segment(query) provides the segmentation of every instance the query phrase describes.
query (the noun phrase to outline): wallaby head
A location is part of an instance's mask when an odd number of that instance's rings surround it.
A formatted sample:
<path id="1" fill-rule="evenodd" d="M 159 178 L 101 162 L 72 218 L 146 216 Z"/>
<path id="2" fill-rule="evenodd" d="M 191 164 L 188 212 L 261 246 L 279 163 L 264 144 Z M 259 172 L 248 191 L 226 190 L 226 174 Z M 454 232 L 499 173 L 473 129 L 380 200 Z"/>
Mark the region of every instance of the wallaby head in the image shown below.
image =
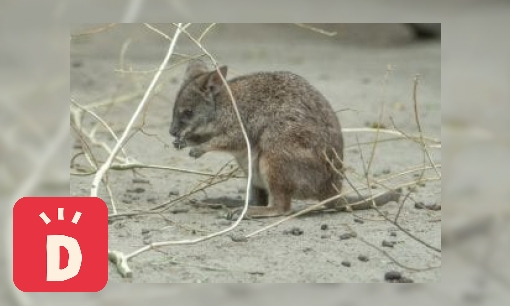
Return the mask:
<path id="1" fill-rule="evenodd" d="M 217 70 L 210 71 L 205 63 L 199 60 L 194 60 L 189 64 L 185 73 L 183 82 L 178 92 L 174 105 L 172 122 L 170 129 L 170 134 L 175 137 L 174 146 L 179 149 L 189 146 L 193 146 L 198 145 L 207 141 L 214 135 L 214 122 L 217 118 L 216 107 L 216 97 L 223 89 L 223 82 Z M 223 66 L 219 68 L 221 74 L 225 79 L 227 72 L 227 67 Z"/>

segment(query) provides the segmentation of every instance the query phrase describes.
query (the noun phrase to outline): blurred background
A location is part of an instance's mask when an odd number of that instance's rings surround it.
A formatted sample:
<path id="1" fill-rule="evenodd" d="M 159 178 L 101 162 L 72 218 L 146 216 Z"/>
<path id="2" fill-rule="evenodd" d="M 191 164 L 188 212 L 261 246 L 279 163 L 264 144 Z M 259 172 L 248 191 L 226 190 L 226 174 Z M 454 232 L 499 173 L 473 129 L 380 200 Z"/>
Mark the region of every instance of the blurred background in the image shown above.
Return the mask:
<path id="1" fill-rule="evenodd" d="M 509 126 L 510 102 L 510 40 L 506 38 L 510 22 L 510 3 L 501 0 L 467 1 L 331 1 L 314 2 L 301 0 L 291 2 L 261 1 L 240 4 L 227 1 L 102 1 L 99 7 L 94 1 L 5 1 L 0 2 L 0 193 L 3 220 L 2 229 L 4 242 L 9 243 L 10 214 L 13 203 L 24 195 L 68 195 L 69 135 L 62 132 L 66 124 L 69 90 L 69 23 L 142 22 L 199 21 L 232 22 L 236 21 L 269 22 L 379 22 L 416 22 L 441 23 L 442 57 L 442 137 L 447 143 L 444 153 L 447 168 L 443 193 L 445 204 L 442 238 L 445 255 L 442 259 L 442 283 L 434 285 L 314 285 L 297 287 L 266 285 L 251 286 L 221 285 L 201 287 L 178 285 L 133 285 L 111 284 L 98 294 L 36 294 L 22 295 L 13 291 L 8 264 L 8 243 L 0 255 L 2 276 L 0 294 L 1 303 L 8 305 L 67 305 L 137 305 L 141 303 L 164 305 L 175 302 L 199 305 L 215 302 L 226 304 L 292 303 L 298 305 L 321 301 L 326 305 L 403 305 L 411 302 L 417 305 L 505 305 L 509 299 L 510 267 L 507 262 L 510 254 L 509 224 L 510 214 L 508 203 L 510 193 L 508 181 L 510 148 Z M 437 32 L 409 26 L 397 29 L 399 35 L 384 37 L 371 31 L 362 33 L 381 45 L 404 44 L 414 40 L 437 39 Z M 345 38 L 346 43 L 363 44 L 356 35 Z"/>

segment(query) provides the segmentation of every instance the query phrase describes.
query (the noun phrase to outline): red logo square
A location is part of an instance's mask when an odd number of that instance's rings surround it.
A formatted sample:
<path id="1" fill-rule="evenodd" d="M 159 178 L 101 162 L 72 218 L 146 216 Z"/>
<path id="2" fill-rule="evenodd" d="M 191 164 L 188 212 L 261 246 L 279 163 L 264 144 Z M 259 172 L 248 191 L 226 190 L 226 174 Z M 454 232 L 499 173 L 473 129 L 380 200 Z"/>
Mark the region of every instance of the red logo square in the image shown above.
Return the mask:
<path id="1" fill-rule="evenodd" d="M 87 197 L 24 197 L 17 201 L 13 209 L 13 281 L 18 289 L 25 292 L 97 292 L 104 288 L 108 279 L 108 209 L 106 203 L 99 198 Z"/>

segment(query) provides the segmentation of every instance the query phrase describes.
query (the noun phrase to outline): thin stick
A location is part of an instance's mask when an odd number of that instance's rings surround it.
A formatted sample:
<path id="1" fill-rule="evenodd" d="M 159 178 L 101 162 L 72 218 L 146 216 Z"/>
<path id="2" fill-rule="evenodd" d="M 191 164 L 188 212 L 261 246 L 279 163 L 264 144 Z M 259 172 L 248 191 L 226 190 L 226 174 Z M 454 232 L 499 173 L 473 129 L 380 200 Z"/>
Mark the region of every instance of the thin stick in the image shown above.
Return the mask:
<path id="1" fill-rule="evenodd" d="M 105 26 L 99 27 L 97 27 L 80 33 L 74 34 L 70 35 L 72 39 L 87 35 L 96 34 L 110 29 L 117 25 L 117 23 L 110 23 Z"/>
<path id="2" fill-rule="evenodd" d="M 302 23 L 295 23 L 296 26 L 310 30 L 330 37 L 337 35 L 337 32 L 333 31 L 328 31 L 318 28 Z"/>
<path id="3" fill-rule="evenodd" d="M 204 38 L 212 28 L 216 26 L 216 23 L 211 23 L 203 32 L 197 40 L 197 41 L 201 43 Z"/>
<path id="4" fill-rule="evenodd" d="M 187 35 L 211 60 L 216 68 L 217 72 L 221 78 L 223 83 L 227 90 L 233 106 L 247 146 L 247 151 L 249 163 L 248 170 L 248 180 L 247 184 L 245 204 L 239 217 L 231 226 L 219 231 L 199 238 L 187 240 L 173 241 L 156 242 L 139 249 L 127 255 L 115 251 L 109 252 L 109 256 L 110 260 L 115 262 L 119 271 L 124 277 L 128 277 L 132 276 L 132 272 L 127 263 L 128 260 L 146 251 L 159 247 L 171 245 L 178 245 L 193 244 L 210 239 L 228 232 L 236 228 L 243 218 L 248 208 L 249 195 L 252 178 L 252 160 L 251 145 L 240 114 L 237 105 L 236 101 L 230 88 L 227 82 L 221 73 L 215 59 L 198 41 L 189 34 L 181 24 L 176 24 L 177 31 L 181 31 Z M 171 43 L 175 43 L 175 36 Z"/>
<path id="5" fill-rule="evenodd" d="M 343 128 L 342 131 L 343 133 L 358 132 L 375 132 L 390 134 L 399 136 L 404 138 L 408 138 L 408 136 L 398 131 L 394 130 L 386 129 L 364 128 Z M 441 141 L 437 139 L 423 136 L 423 140 L 426 140 L 435 143 L 436 147 L 439 145 L 439 149 Z M 413 139 L 418 139 L 418 140 L 422 137 L 418 136 L 409 136 Z"/>
<path id="6" fill-rule="evenodd" d="M 173 70 L 174 68 L 192 60 L 200 58 L 204 56 L 204 54 L 196 54 L 198 55 L 189 56 L 185 56 L 185 59 L 179 61 L 174 64 L 170 65 L 162 70 L 168 70 Z M 157 68 L 146 70 L 135 70 L 129 69 L 131 70 L 121 69 L 116 69 L 113 71 L 121 73 L 138 74 L 146 74 L 153 73 L 159 70 L 159 68 Z"/>
<path id="7" fill-rule="evenodd" d="M 117 154 L 119 150 L 123 147 L 125 141 L 128 136 L 131 129 L 138 116 L 143 109 L 148 100 L 150 95 L 160 76 L 162 71 L 160 69 L 155 75 L 137 108 L 131 119 L 127 125 L 122 135 L 119 140 L 116 144 L 108 158 L 98 171 L 95 176 L 92 183 L 91 193 L 91 197 L 97 197 L 98 193 L 98 189 L 102 178 L 109 168 L 113 160 Z M 166 66 L 172 54 L 176 44 L 177 39 L 181 33 L 181 29 L 177 29 L 174 35 L 174 38 L 171 42 L 167 53 L 160 67 L 161 69 Z"/>
<path id="8" fill-rule="evenodd" d="M 392 69 L 391 65 L 388 64 L 385 76 L 381 95 L 382 97 L 382 103 L 381 110 L 379 114 L 379 123 L 377 129 L 375 141 L 374 140 L 371 153 L 367 168 L 367 173 L 370 173 L 371 166 L 373 162 L 375 156 L 376 148 L 378 144 L 380 131 L 381 130 L 380 125 L 382 121 L 384 113 L 386 101 L 385 97 L 386 95 L 386 90 L 390 74 L 390 72 L 394 69 Z"/>
<path id="9" fill-rule="evenodd" d="M 109 98 L 92 103 L 88 104 L 85 106 L 83 106 L 84 108 L 89 109 L 105 106 L 117 103 L 123 103 L 128 102 L 132 100 L 141 96 L 142 96 L 143 91 L 137 91 L 118 97 L 114 98 Z"/>
<path id="10" fill-rule="evenodd" d="M 155 32 L 171 42 L 172 42 L 172 38 L 171 38 L 166 34 L 158 29 L 154 27 L 148 23 L 144 23 L 144 26 Z"/>
<path id="11" fill-rule="evenodd" d="M 119 140 L 116 134 L 115 133 L 107 123 L 99 116 L 94 112 L 91 110 L 86 108 L 79 104 L 72 98 L 71 97 L 71 102 L 77 107 L 82 110 L 86 112 L 100 122 L 107 130 L 114 139 L 115 141 L 119 142 Z M 122 146 L 121 150 L 125 158 L 127 159 L 127 154 L 124 148 Z"/>
<path id="12" fill-rule="evenodd" d="M 250 194 L 250 187 L 252 183 L 252 158 L 251 145 L 240 114 L 237 105 L 236 101 L 230 88 L 226 80 L 222 74 L 219 68 L 218 64 L 212 55 L 203 47 L 201 43 L 192 36 L 183 28 L 183 33 L 185 33 L 188 37 L 191 40 L 208 56 L 213 63 L 217 72 L 221 79 L 223 84 L 226 88 L 232 104 L 235 111 L 236 116 L 241 128 L 242 133 L 247 146 L 248 166 L 248 177 L 247 182 L 245 204 L 241 213 L 239 217 L 236 221 L 231 227 L 232 228 L 228 228 L 223 232 L 227 232 L 235 228 L 240 222 L 242 220 L 248 209 L 248 206 Z"/>
<path id="13" fill-rule="evenodd" d="M 112 164 L 110 168 L 112 170 L 127 170 L 139 168 L 147 168 L 154 169 L 169 170 L 184 173 L 193 174 L 212 177 L 216 177 L 218 174 L 199 171 L 188 169 L 173 167 L 163 165 L 145 164 L 133 162 L 134 163 L 122 164 Z M 233 176 L 236 178 L 241 178 L 243 177 L 237 176 Z"/>
<path id="14" fill-rule="evenodd" d="M 113 214 L 117 214 L 116 203 L 115 199 L 114 198 L 113 193 L 109 185 L 107 180 L 105 180 L 105 186 L 110 198 L 110 200 L 112 207 Z"/>
<path id="15" fill-rule="evenodd" d="M 71 158 L 70 163 L 71 168 L 74 163 L 75 158 L 79 156 L 81 154 L 85 155 L 86 159 L 93 168 L 94 170 L 92 171 L 97 171 L 97 167 L 98 163 L 94 155 L 93 154 L 91 149 L 88 144 L 85 140 L 85 135 L 77 128 L 76 124 L 71 121 L 70 127 L 76 134 L 83 147 L 82 146 L 82 151 Z"/>
<path id="16" fill-rule="evenodd" d="M 419 82 L 418 75 L 415 75 L 414 81 L 413 84 L 413 101 L 414 107 L 415 119 L 418 129 L 420 136 L 420 142 L 427 158 L 432 166 L 433 166 L 436 173 L 439 178 L 441 178 L 441 174 L 436 167 L 435 167 L 429 152 L 425 145 L 424 141 L 423 140 L 423 135 L 418 111 L 417 92 L 417 87 Z"/>

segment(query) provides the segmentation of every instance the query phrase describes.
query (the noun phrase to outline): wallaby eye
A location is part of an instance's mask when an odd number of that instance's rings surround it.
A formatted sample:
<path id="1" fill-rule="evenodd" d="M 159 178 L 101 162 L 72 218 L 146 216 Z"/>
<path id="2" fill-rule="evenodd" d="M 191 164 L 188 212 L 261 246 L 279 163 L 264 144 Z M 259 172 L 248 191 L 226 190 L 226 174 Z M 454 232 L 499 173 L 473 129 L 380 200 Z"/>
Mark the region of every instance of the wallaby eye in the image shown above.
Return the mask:
<path id="1" fill-rule="evenodd" d="M 193 111 L 191 110 L 184 110 L 183 112 L 183 116 L 187 118 L 191 118 L 193 115 Z"/>

